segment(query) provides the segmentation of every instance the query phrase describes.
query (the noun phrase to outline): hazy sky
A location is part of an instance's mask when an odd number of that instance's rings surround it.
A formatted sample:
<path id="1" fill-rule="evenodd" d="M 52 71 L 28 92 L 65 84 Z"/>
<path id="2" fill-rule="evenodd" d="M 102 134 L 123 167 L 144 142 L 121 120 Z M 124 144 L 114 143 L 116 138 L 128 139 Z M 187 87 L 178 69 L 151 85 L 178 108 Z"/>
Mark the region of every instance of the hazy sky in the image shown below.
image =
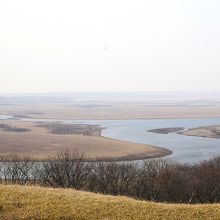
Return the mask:
<path id="1" fill-rule="evenodd" d="M 147 91 L 164 90 L 168 91 L 177 90 L 220 90 L 220 0 L 214 0 L 114 0 L 40 0 L 36 1 L 30 0 L 1 0 L 0 5 L 0 92 L 72 91 Z"/>

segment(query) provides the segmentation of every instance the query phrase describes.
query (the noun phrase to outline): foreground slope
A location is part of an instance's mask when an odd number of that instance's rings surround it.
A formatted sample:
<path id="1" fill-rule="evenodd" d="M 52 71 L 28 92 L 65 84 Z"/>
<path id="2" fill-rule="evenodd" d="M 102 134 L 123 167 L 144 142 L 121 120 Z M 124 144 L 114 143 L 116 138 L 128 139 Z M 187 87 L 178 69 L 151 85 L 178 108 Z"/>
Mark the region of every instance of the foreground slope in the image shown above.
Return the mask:
<path id="1" fill-rule="evenodd" d="M 11 219 L 9 220 L 18 219 L 70 219 L 78 220 L 85 219 L 101 219 L 105 220 L 110 219 L 220 219 L 220 205 L 181 205 L 167 204 L 139 201 L 124 197 L 119 197 L 109 196 L 67 189 L 57 189 L 45 188 L 34 186 L 14 186 L 0 185 L 0 219 Z"/>

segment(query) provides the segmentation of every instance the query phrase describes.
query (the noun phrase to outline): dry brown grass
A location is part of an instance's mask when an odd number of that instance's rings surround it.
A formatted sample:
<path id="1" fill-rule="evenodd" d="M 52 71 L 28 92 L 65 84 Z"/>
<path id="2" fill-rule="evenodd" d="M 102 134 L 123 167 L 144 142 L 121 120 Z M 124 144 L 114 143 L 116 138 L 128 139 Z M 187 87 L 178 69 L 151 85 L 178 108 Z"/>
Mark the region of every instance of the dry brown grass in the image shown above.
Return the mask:
<path id="1" fill-rule="evenodd" d="M 75 220 L 111 220 L 109 219 L 126 220 L 134 219 L 141 220 L 165 220 L 163 219 L 172 220 L 185 220 L 194 219 L 215 220 L 220 219 L 220 204 L 206 205 L 192 205 L 168 204 L 140 201 L 125 197 L 120 197 L 110 196 L 67 189 L 55 189 L 32 186 L 15 186 L 0 185 L 0 220 L 36 219 L 43 220 L 49 219 L 54 220 L 62 219 Z"/>
<path id="2" fill-rule="evenodd" d="M 220 126 L 218 125 L 214 126 L 205 126 L 192 129 L 186 130 L 188 131 L 180 132 L 180 134 L 183 134 L 189 136 L 205 137 L 208 138 L 218 138 L 219 140 L 220 136 Z"/>
<path id="3" fill-rule="evenodd" d="M 0 128 L 0 155 L 4 156 L 12 154 L 16 154 L 22 156 L 29 156 L 35 159 L 41 160 L 46 159 L 51 156 L 59 152 L 67 149 L 71 151 L 76 151 L 82 153 L 91 158 L 101 157 L 120 158 L 127 158 L 129 157 L 134 159 L 140 157 L 145 157 L 156 154 L 157 155 L 162 155 L 167 152 L 161 149 L 152 147 L 152 146 L 121 141 L 111 139 L 102 137 L 98 137 L 78 135 L 62 135 L 52 134 L 45 128 L 41 127 L 37 127 L 35 123 L 31 122 L 25 122 L 12 120 L 8 120 L 3 122 L 11 126 L 16 127 L 26 128 L 32 130 L 29 132 L 14 132 L 2 131 Z"/>

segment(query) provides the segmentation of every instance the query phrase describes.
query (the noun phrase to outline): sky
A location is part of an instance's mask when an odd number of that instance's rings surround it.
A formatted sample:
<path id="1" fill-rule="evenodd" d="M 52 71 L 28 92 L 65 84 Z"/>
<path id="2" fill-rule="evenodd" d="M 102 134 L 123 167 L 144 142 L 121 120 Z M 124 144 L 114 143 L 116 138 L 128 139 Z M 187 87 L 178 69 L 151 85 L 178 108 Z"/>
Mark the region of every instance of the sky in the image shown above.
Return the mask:
<path id="1" fill-rule="evenodd" d="M 70 0 L 40 0 L 36 1 L 28 0 L 9 0 L 0 2 L 0 92 L 38 92 L 83 91 L 112 92 L 163 91 L 220 91 L 220 0 L 132 0 L 82 0 L 78 1 Z"/>

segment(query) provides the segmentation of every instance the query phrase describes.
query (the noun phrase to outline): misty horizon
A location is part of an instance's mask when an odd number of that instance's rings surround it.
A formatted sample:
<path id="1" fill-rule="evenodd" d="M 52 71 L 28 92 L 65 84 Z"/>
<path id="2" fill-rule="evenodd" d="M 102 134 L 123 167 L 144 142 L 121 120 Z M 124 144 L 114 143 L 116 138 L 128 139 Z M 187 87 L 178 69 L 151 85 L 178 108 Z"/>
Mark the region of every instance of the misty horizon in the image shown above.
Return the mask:
<path id="1" fill-rule="evenodd" d="M 220 92 L 157 92 L 51 92 L 49 93 L 28 93 L 0 94 L 0 105 L 7 104 L 44 103 L 84 104 L 96 104 L 98 105 L 115 103 L 115 102 L 123 104 L 125 102 L 132 103 L 134 104 L 139 102 L 144 104 L 153 104 L 157 105 L 164 104 L 176 104 L 205 106 L 212 105 L 220 106 Z"/>
<path id="2" fill-rule="evenodd" d="M 12 0 L 2 2 L 0 10 L 0 27 L 0 55 L 1 59 L 0 66 L 0 93 L 20 93 L 84 91 L 113 92 L 163 91 L 167 92 L 184 91 L 214 91 L 220 89 L 220 67 L 219 63 L 220 55 L 220 30 L 219 26 L 220 18 L 219 10 L 220 6 L 219 1 L 176 1 L 170 0 L 165 2 L 161 0 L 155 1 L 102 1 L 98 0 L 92 1 L 85 0 L 78 2 L 67 1 L 63 2 L 50 0 L 34 2 L 23 0 L 19 1 Z"/>

